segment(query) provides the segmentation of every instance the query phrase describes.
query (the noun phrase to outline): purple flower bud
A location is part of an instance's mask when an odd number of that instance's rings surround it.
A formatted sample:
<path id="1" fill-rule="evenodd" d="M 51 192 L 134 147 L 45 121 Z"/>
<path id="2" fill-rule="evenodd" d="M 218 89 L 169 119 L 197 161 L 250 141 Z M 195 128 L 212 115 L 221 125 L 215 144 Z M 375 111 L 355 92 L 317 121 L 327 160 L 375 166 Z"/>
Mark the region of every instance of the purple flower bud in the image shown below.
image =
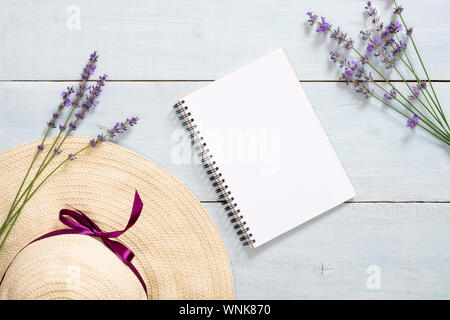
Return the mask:
<path id="1" fill-rule="evenodd" d="M 402 14 L 400 13 L 404 10 L 403 9 L 400 5 L 398 8 L 397 6 L 394 10 L 394 13 L 397 14 Z"/>
<path id="2" fill-rule="evenodd" d="M 370 37 L 370 33 L 369 31 L 365 31 L 361 30 L 360 32 L 361 38 L 365 41 L 369 39 Z"/>
<path id="3" fill-rule="evenodd" d="M 419 87 L 418 89 L 416 86 L 413 86 L 413 90 L 416 95 L 419 95 L 420 93 Z"/>
<path id="4" fill-rule="evenodd" d="M 353 48 L 354 41 L 351 39 L 350 39 L 347 41 L 346 42 L 344 46 L 345 49 L 349 50 Z"/>
<path id="5" fill-rule="evenodd" d="M 403 27 L 402 26 L 398 21 L 394 21 L 396 22 L 391 22 L 387 28 L 388 31 L 393 34 L 401 31 Z"/>
<path id="6" fill-rule="evenodd" d="M 308 23 L 311 25 L 314 25 L 316 23 L 318 16 L 313 13 L 314 12 L 308 11 L 307 14 L 309 17 Z"/>
<path id="7" fill-rule="evenodd" d="M 56 128 L 56 125 L 55 120 L 51 119 L 53 120 L 49 120 L 51 121 L 47 122 L 47 126 L 50 128 Z"/>
<path id="8" fill-rule="evenodd" d="M 78 120 L 80 120 L 84 119 L 84 113 L 82 112 L 78 112 L 80 113 L 76 113 L 75 116 Z"/>
<path id="9" fill-rule="evenodd" d="M 374 51 L 374 46 L 370 44 L 367 46 L 367 51 L 372 52 Z"/>
<path id="10" fill-rule="evenodd" d="M 418 116 L 414 115 L 413 114 L 412 118 L 407 120 L 407 126 L 411 128 L 411 129 L 415 128 L 418 123 L 419 123 L 419 119 Z"/>
<path id="11" fill-rule="evenodd" d="M 360 60 L 361 64 L 367 64 L 369 61 L 369 59 L 367 55 L 360 57 Z"/>
<path id="12" fill-rule="evenodd" d="M 71 161 L 75 160 L 77 157 L 71 153 L 68 155 L 68 159 Z"/>
<path id="13" fill-rule="evenodd" d="M 90 143 L 91 147 L 95 148 L 97 144 L 96 140 L 95 139 L 91 139 L 89 143 Z"/>
<path id="14" fill-rule="evenodd" d="M 318 23 L 318 29 L 317 27 L 316 32 L 321 32 L 325 33 L 328 32 L 331 27 L 331 25 L 330 24 L 326 22 L 326 18 L 325 17 L 321 17 L 321 22 Z"/>
<path id="15" fill-rule="evenodd" d="M 106 139 L 103 134 L 99 134 L 97 137 L 98 141 L 101 142 L 105 142 L 106 140 Z"/>
<path id="16" fill-rule="evenodd" d="M 76 125 L 72 122 L 70 122 L 69 125 L 70 130 L 75 131 L 77 129 Z"/>
<path id="17" fill-rule="evenodd" d="M 66 106 L 70 106 L 71 104 L 71 100 L 69 99 L 65 99 L 64 104 Z"/>
<path id="18" fill-rule="evenodd" d="M 64 132 L 66 130 L 66 126 L 60 124 L 59 127 L 60 132 Z"/>
<path id="19" fill-rule="evenodd" d="M 377 11 L 375 7 L 372 6 L 370 1 L 366 4 L 365 8 L 369 16 L 375 16 L 377 15 Z"/>
<path id="20" fill-rule="evenodd" d="M 381 44 L 381 39 L 377 37 L 376 39 L 375 37 L 374 43 L 378 46 L 382 45 Z"/>
<path id="21" fill-rule="evenodd" d="M 411 27 L 410 27 L 406 29 L 406 32 L 407 36 L 411 36 L 413 32 L 413 28 Z"/>
<path id="22" fill-rule="evenodd" d="M 425 89 L 427 84 L 426 81 L 421 81 L 418 85 L 417 87 L 422 90 L 423 89 Z"/>
<path id="23" fill-rule="evenodd" d="M 59 117 L 59 113 L 53 113 L 52 118 L 54 119 L 52 120 L 57 120 Z"/>
<path id="24" fill-rule="evenodd" d="M 43 151 L 44 150 L 44 146 L 41 144 L 37 146 L 37 148 L 39 151 Z"/>
<path id="25" fill-rule="evenodd" d="M 56 148 L 52 151 L 57 155 L 61 154 L 62 150 L 58 148 Z"/>

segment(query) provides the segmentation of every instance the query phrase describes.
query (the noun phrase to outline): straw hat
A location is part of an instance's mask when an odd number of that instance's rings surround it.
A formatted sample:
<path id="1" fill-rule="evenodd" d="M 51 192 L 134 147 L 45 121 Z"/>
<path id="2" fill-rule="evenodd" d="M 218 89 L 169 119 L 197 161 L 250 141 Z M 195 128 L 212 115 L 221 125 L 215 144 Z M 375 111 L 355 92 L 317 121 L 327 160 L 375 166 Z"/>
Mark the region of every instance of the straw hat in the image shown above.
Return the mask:
<path id="1" fill-rule="evenodd" d="M 67 163 L 48 180 L 27 204 L 0 252 L 0 277 L 4 275 L 0 288 L 0 299 L 147 299 L 144 289 L 135 274 L 98 238 L 84 235 L 59 235 L 28 243 L 51 231 L 67 228 L 59 220 L 59 211 L 70 206 L 83 212 L 105 232 L 125 229 L 130 215 L 135 191 L 137 189 L 144 205 L 139 221 L 117 239 L 136 254 L 132 262 L 146 283 L 149 299 L 234 299 L 234 290 L 231 269 L 226 251 L 216 226 L 195 196 L 179 181 L 154 163 L 126 149 L 111 143 L 104 143 L 96 148 L 88 150 L 72 162 Z M 0 192 L 0 221 L 4 220 L 22 179 L 40 142 L 31 142 L 0 154 L 0 174 L 3 186 Z M 75 151 L 86 145 L 90 139 L 85 137 L 72 137 L 63 144 L 66 151 Z M 45 146 L 49 148 L 52 140 L 48 140 Z M 64 151 L 59 157 L 66 157 Z"/>

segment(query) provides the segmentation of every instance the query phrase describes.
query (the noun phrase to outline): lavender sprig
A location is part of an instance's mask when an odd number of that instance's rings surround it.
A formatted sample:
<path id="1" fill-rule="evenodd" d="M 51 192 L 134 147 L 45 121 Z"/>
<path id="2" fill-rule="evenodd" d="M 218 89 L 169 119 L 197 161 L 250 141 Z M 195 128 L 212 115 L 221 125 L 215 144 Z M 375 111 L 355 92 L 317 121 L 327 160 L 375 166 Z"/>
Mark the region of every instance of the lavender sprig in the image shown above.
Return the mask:
<path id="1" fill-rule="evenodd" d="M 106 80 L 106 75 L 100 76 L 94 86 L 87 86 L 87 82 L 96 69 L 96 64 L 98 57 L 95 51 L 91 55 L 88 62 L 83 70 L 78 88 L 76 91 L 71 87 L 61 93 L 62 100 L 57 111 L 53 113 L 51 119 L 47 124 L 47 130 L 43 140 L 38 146 L 35 156 L 28 170 L 16 195 L 6 218 L 0 228 L 0 248 L 2 247 L 12 228 L 16 222 L 23 208 L 40 187 L 56 170 L 69 161 L 75 160 L 79 154 L 89 147 L 95 147 L 97 144 L 113 138 L 118 134 L 122 134 L 137 123 L 137 117 L 133 117 L 123 122 L 119 122 L 105 134 L 100 135 L 95 139 L 91 140 L 88 145 L 76 152 L 69 153 L 66 159 L 64 160 L 41 181 L 38 186 L 33 189 L 34 185 L 39 177 L 45 170 L 54 158 L 62 153 L 62 145 L 71 132 L 76 130 L 80 121 L 84 119 L 89 111 L 94 107 L 98 105 L 98 99 Z M 44 143 L 47 136 L 50 131 L 59 125 L 59 132 L 41 163 L 34 176 L 28 184 L 28 186 L 23 190 L 26 181 L 39 153 L 44 150 Z M 65 121 L 58 125 L 57 123 L 61 116 L 62 109 L 70 107 L 70 111 Z M 59 141 L 62 133 L 65 133 L 64 137 Z M 69 97 L 75 92 L 75 98 Z M 88 90 L 88 94 L 84 93 Z"/>
<path id="2" fill-rule="evenodd" d="M 450 145 L 450 135 L 441 122 L 435 123 L 430 119 L 413 104 L 414 100 L 418 101 L 430 114 L 434 115 L 420 98 L 420 92 L 426 90 L 426 84 L 418 80 L 418 86 L 410 86 L 405 79 L 404 81 L 412 93 L 409 97 L 405 97 L 398 88 L 391 83 L 372 63 L 370 59 L 379 59 L 388 70 L 392 68 L 404 79 L 404 77 L 396 67 L 395 58 L 398 57 L 403 61 L 401 54 L 406 54 L 406 43 L 399 38 L 398 34 L 403 31 L 405 26 L 407 37 L 411 37 L 412 29 L 408 29 L 402 19 L 403 25 L 397 21 L 393 21 L 385 27 L 374 6 L 369 1 L 365 8 L 375 28 L 374 35 L 369 31 L 361 31 L 360 34 L 363 41 L 368 41 L 367 53 L 363 54 L 354 48 L 354 41 L 338 27 L 331 30 L 331 25 L 323 16 L 319 21 L 313 12 L 308 12 L 308 24 L 317 26 L 316 32 L 326 33 L 344 49 L 357 53 L 358 59 L 348 60 L 342 57 L 338 51 L 330 51 L 330 59 L 343 69 L 340 79 L 350 86 L 354 87 L 357 93 L 361 93 L 368 98 L 372 96 L 408 119 L 407 124 L 411 129 L 418 125 L 445 143 Z M 364 65 L 368 65 L 374 71 L 392 88 L 389 92 L 379 84 L 373 81 L 372 75 L 365 70 Z M 413 116 L 408 116 L 392 105 L 393 100 L 403 106 Z M 369 86 L 370 82 L 381 91 L 381 97 Z M 401 16 L 403 9 L 396 7 L 394 14 Z M 419 125 L 419 116 L 422 120 Z"/>

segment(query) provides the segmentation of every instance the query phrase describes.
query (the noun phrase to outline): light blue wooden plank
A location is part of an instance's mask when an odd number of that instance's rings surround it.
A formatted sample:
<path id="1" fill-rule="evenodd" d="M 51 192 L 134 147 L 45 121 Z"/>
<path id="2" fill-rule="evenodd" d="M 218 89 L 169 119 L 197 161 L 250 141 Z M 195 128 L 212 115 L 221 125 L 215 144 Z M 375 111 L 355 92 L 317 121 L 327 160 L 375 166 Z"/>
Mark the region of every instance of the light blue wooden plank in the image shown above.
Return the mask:
<path id="1" fill-rule="evenodd" d="M 328 51 L 335 46 L 305 24 L 306 11 L 311 10 L 327 17 L 333 24 L 339 25 L 355 39 L 366 22 L 363 12 L 364 1 L 348 0 L 343 3 L 330 0 L 317 0 L 313 2 L 290 0 L 235 0 L 221 1 L 199 0 L 189 1 L 165 0 L 143 1 L 99 0 L 95 1 L 83 0 L 24 1 L 4 0 L 0 2 L 0 41 L 3 45 L 0 54 L 0 79 L 76 79 L 90 52 L 96 48 L 101 55 L 99 70 L 106 72 L 114 79 L 214 79 L 243 65 L 279 47 L 284 47 L 292 61 L 300 79 L 337 79 L 335 68 L 328 63 Z M 425 2 L 418 0 L 408 0 L 404 13 L 410 25 L 415 27 L 415 36 L 432 79 L 448 79 L 450 72 L 450 61 L 445 58 L 445 53 L 450 51 L 450 31 L 442 14 L 450 11 L 450 2 L 445 0 L 434 0 Z M 374 0 L 386 21 L 391 18 L 391 2 Z M 79 28 L 76 18 L 78 8 L 80 13 Z"/>
<path id="2" fill-rule="evenodd" d="M 356 190 L 355 201 L 449 201 L 450 179 L 450 150 L 418 130 L 410 130 L 403 119 L 376 103 L 357 97 L 343 83 L 305 83 L 304 87 L 324 127 Z M 217 200 L 216 196 L 200 165 L 188 163 L 178 163 L 172 154 L 180 145 L 184 134 L 171 108 L 176 99 L 205 84 L 200 82 L 166 83 L 122 83 L 112 82 L 107 84 L 100 99 L 100 105 L 79 128 L 78 135 L 95 135 L 106 127 L 130 115 L 138 115 L 141 119 L 139 125 L 118 143 L 160 164 L 179 178 L 202 200 Z M 66 83 L 0 83 L 0 152 L 15 146 L 41 137 L 46 123 L 58 103 L 59 93 Z M 438 83 L 436 88 L 441 97 L 442 105 L 449 110 L 450 92 L 448 83 Z M 297 164 L 291 164 L 294 171 Z"/>
<path id="3" fill-rule="evenodd" d="M 237 299 L 450 299 L 450 204 L 345 204 L 303 225 L 256 249 L 242 248 L 232 228 L 219 204 L 204 204 L 219 228 L 228 251 L 234 276 Z M 380 289 L 371 289 L 374 285 L 367 286 L 367 281 L 373 280 L 375 275 L 367 274 L 373 268 L 380 268 Z"/>

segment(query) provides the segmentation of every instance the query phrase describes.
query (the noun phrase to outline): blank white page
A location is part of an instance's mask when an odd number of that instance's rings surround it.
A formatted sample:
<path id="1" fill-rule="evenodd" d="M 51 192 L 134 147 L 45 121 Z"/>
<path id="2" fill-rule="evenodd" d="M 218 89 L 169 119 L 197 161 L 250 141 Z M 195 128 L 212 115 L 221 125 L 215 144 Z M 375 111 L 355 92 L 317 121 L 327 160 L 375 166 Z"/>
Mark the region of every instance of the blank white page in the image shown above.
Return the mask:
<path id="1" fill-rule="evenodd" d="M 197 128 L 218 165 L 237 205 L 255 242 L 253 246 L 258 246 L 342 203 L 355 195 L 354 190 L 319 122 L 317 117 L 283 49 L 278 49 L 262 58 L 205 86 L 182 98 L 191 113 Z"/>

